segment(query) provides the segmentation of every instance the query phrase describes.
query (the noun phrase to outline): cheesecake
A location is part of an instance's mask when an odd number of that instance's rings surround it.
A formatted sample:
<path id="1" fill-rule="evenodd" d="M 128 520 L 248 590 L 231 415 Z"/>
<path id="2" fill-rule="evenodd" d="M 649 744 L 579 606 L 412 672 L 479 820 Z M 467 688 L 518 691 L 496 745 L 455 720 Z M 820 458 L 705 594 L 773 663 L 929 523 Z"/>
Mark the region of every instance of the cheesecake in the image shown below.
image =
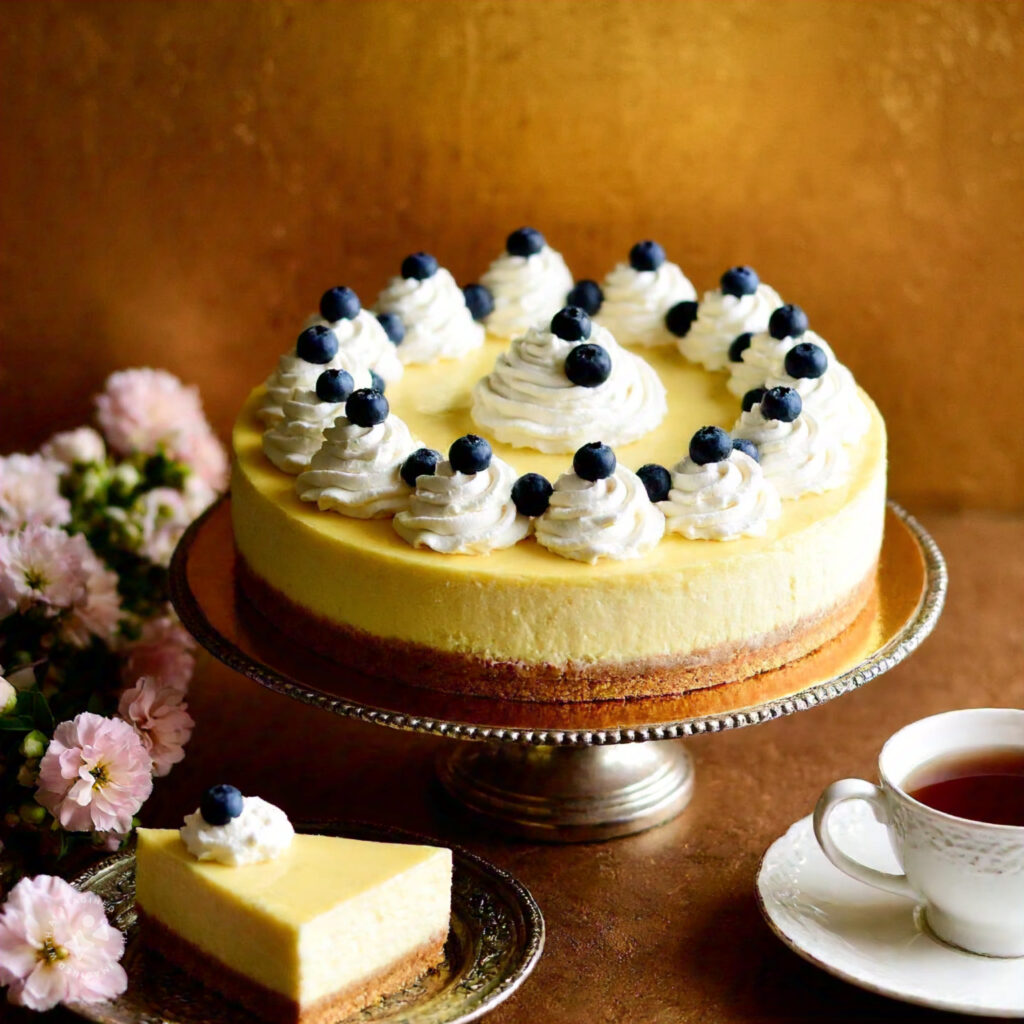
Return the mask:
<path id="1" fill-rule="evenodd" d="M 449 927 L 452 852 L 438 847 L 356 840 L 327 835 L 295 834 L 280 827 L 281 812 L 257 798 L 240 798 L 239 813 L 217 825 L 204 820 L 203 813 L 220 820 L 207 806 L 189 817 L 182 829 L 137 829 L 136 902 L 145 944 L 191 974 L 207 988 L 272 1022 L 304 1024 L 340 1019 L 404 987 L 441 962 Z M 286 833 L 284 842 L 266 835 L 275 828 Z"/>

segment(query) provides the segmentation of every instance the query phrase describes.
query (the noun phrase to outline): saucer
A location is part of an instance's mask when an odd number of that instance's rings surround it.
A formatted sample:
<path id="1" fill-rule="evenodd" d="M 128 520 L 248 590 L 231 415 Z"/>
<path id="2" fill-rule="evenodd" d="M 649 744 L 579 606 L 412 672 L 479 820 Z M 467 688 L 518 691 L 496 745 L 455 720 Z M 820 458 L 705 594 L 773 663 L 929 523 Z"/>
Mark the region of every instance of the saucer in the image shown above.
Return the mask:
<path id="1" fill-rule="evenodd" d="M 836 869 L 817 845 L 810 815 L 793 824 L 765 853 L 758 872 L 757 891 L 761 912 L 780 939 L 800 956 L 837 977 L 875 993 L 937 1009 L 975 1015 L 1024 1018 L 1024 958 L 996 959 L 961 951 L 938 940 L 928 931 L 922 910 L 911 901 L 860 883 Z M 875 822 L 869 807 L 859 800 L 836 807 L 829 823 L 843 851 L 882 871 L 896 872 L 900 870 L 884 827 Z"/>

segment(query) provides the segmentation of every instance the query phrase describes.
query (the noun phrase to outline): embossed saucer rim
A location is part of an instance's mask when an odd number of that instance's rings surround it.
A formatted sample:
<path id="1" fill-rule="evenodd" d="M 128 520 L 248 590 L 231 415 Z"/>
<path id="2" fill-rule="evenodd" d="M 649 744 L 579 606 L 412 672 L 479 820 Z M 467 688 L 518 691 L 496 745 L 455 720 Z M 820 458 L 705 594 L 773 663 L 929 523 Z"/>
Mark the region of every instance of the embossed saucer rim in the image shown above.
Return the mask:
<path id="1" fill-rule="evenodd" d="M 170 589 L 172 602 L 186 628 L 216 659 L 271 690 L 338 715 L 401 730 L 467 740 L 551 746 L 588 746 L 683 738 L 759 724 L 812 708 L 856 689 L 883 674 L 908 657 L 930 635 L 942 611 L 948 587 L 948 574 L 945 561 L 935 541 L 913 516 L 889 498 L 887 508 L 910 532 L 924 563 L 924 586 L 919 604 L 897 633 L 856 665 L 834 677 L 818 681 L 793 694 L 723 713 L 619 727 L 536 729 L 475 723 L 386 709 L 344 697 L 333 696 L 291 678 L 255 658 L 220 633 L 207 617 L 188 582 L 188 554 L 204 525 L 230 497 L 228 493 L 189 526 L 175 550 L 170 567 Z"/>
<path id="2" fill-rule="evenodd" d="M 813 835 L 812 814 L 798 820 L 768 847 L 761 859 L 756 876 L 755 893 L 758 907 L 768 926 L 784 945 L 808 962 L 843 981 L 870 992 L 910 1004 L 962 1014 L 1013 1019 L 1024 1018 L 1024 958 L 1006 959 L 985 957 L 956 948 L 935 937 L 927 925 L 921 905 L 881 892 L 840 872 L 824 857 Z M 901 964 L 899 943 L 887 950 L 886 967 L 902 969 L 904 981 L 865 969 L 862 958 L 856 960 L 841 952 L 843 944 L 856 945 L 856 936 L 827 928 L 828 914 L 815 917 L 815 929 L 834 940 L 832 947 L 820 939 L 809 938 L 782 915 L 772 911 L 780 902 L 775 888 L 769 885 L 769 874 L 779 870 L 772 861 L 780 859 L 817 875 L 817 881 L 842 886 L 842 897 L 852 907 L 859 905 L 856 894 L 861 895 L 866 906 L 881 900 L 887 905 L 905 904 L 906 931 L 919 940 L 916 950 L 921 956 L 913 963 Z M 1001 1003 L 974 1001 L 941 990 L 951 964 L 979 975 L 971 987 L 976 991 L 992 988 L 995 972 L 1013 979 L 1012 985 L 1003 984 L 999 991 L 1014 995 Z M 864 822 L 877 828 L 868 842 L 892 856 L 886 844 L 884 830 L 865 813 Z M 926 978 L 918 976 L 925 970 L 930 972 Z M 861 813 L 867 809 L 846 808 Z"/>
<path id="3" fill-rule="evenodd" d="M 505 956 L 499 961 L 487 943 L 500 941 L 501 922 L 488 922 L 473 916 L 479 927 L 479 941 L 472 944 L 468 967 L 452 973 L 444 990 L 449 994 L 443 1008 L 453 1012 L 437 1015 L 438 998 L 431 997 L 427 1010 L 434 1009 L 428 1018 L 433 1024 L 465 1024 L 477 1020 L 511 996 L 531 974 L 544 950 L 546 931 L 543 915 L 530 890 L 513 875 L 482 857 L 445 840 L 392 826 L 357 820 L 330 819 L 295 823 L 298 832 L 329 834 L 375 841 L 386 841 L 446 847 L 453 852 L 453 930 L 459 901 L 456 897 L 460 884 L 471 888 L 470 896 L 486 895 L 505 908 L 504 923 L 511 934 L 503 950 Z M 82 1018 L 104 1024 L 129 1020 L 169 1022 L 159 1005 L 139 1015 L 114 1012 L 124 997 L 95 1004 L 68 1004 L 66 1008 Z M 97 861 L 70 879 L 74 886 L 108 896 L 100 887 L 91 888 L 90 883 L 114 870 L 134 864 L 135 850 L 128 848 Z M 340 1020 L 337 1024 L 367 1019 L 398 1024 L 417 1024 L 416 1004 L 396 1006 L 399 1016 L 379 1015 L 380 1003 Z M 235 1014 L 238 1021 L 251 1018 L 247 1011 L 213 994 L 210 999 Z M 198 1017 L 180 1015 L 181 1024 L 208 1024 L 210 1018 L 202 1003 L 197 1003 Z M 132 876 L 122 914 L 134 914 L 134 880 Z M 473 1000 L 477 978 L 487 984 L 487 994 L 481 999 Z M 486 978 L 496 961 L 504 964 L 504 976 Z"/>

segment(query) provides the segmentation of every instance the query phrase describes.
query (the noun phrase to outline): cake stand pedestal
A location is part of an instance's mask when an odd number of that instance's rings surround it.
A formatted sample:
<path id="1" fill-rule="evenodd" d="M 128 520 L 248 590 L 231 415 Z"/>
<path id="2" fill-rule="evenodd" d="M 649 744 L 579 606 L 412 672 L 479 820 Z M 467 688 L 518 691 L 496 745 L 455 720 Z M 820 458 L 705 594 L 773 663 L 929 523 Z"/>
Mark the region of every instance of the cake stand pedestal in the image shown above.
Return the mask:
<path id="1" fill-rule="evenodd" d="M 439 755 L 438 774 L 446 792 L 492 827 L 517 836 L 559 842 L 602 840 L 642 831 L 677 815 L 688 803 L 695 783 L 692 761 L 679 739 L 761 723 L 818 705 L 853 690 L 900 663 L 928 636 L 942 610 L 948 581 L 944 561 L 934 541 L 912 517 L 890 501 L 876 587 L 863 612 L 845 632 L 815 652 L 772 672 L 676 697 L 566 704 L 502 701 L 453 695 L 369 678 L 299 648 L 236 592 L 234 548 L 228 497 L 190 527 L 175 552 L 170 574 L 172 600 L 185 626 L 218 659 L 267 688 L 332 713 L 398 729 L 475 742 L 454 744 Z"/>

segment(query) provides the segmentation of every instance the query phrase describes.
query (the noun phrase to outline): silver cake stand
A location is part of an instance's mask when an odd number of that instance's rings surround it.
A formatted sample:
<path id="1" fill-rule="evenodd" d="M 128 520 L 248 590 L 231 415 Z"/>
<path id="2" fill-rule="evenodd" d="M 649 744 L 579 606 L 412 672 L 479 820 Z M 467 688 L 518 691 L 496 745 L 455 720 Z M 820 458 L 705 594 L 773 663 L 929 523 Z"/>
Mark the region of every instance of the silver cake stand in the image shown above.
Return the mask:
<path id="1" fill-rule="evenodd" d="M 899 506 L 889 503 L 876 588 L 864 611 L 843 634 L 805 658 L 753 678 L 676 697 L 566 704 L 502 701 L 454 695 L 370 679 L 300 648 L 236 592 L 235 557 L 228 497 L 190 527 L 175 552 L 170 573 L 172 600 L 186 628 L 219 660 L 267 688 L 332 713 L 388 727 L 469 742 L 452 743 L 438 758 L 438 775 L 448 793 L 491 826 L 517 836 L 560 842 L 601 840 L 643 831 L 680 813 L 693 794 L 693 762 L 681 742 L 665 742 L 757 724 L 810 708 L 860 687 L 905 659 L 932 630 L 942 609 L 947 587 L 946 566 L 938 547 L 922 527 Z"/>

